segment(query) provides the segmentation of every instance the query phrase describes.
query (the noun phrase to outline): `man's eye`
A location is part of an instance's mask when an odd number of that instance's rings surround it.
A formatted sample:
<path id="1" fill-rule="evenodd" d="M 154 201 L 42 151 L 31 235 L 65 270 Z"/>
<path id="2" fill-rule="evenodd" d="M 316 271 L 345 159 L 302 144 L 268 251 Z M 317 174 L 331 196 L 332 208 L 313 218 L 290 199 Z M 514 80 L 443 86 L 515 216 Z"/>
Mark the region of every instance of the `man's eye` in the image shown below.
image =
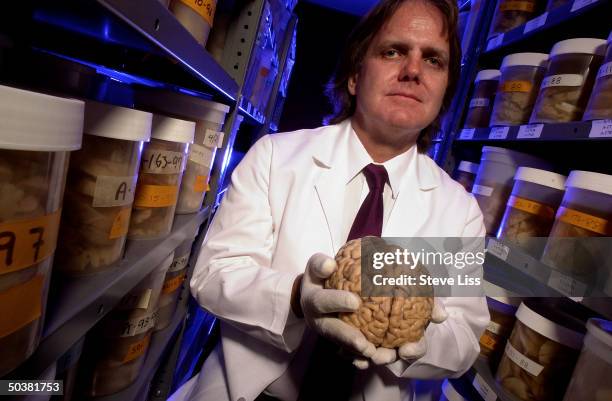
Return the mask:
<path id="1" fill-rule="evenodd" d="M 390 49 L 383 52 L 383 56 L 386 58 L 396 58 L 400 55 L 398 51 L 394 49 Z"/>
<path id="2" fill-rule="evenodd" d="M 439 58 L 433 57 L 431 57 L 426 59 L 426 62 L 436 67 L 441 67 L 443 66 L 443 62 Z"/>

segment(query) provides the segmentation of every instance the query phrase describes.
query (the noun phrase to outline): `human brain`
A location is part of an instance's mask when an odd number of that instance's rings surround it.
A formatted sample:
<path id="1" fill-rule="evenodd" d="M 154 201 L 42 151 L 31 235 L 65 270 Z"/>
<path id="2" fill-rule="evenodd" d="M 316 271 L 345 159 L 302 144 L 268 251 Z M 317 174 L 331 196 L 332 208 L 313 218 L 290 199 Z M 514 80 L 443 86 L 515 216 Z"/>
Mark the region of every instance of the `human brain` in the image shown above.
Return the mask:
<path id="1" fill-rule="evenodd" d="M 392 296 L 375 296 L 362 297 L 362 303 L 356 312 L 348 313 L 339 313 L 339 318 L 345 322 L 360 329 L 366 338 L 377 347 L 396 348 L 407 342 L 416 342 L 422 337 L 431 317 L 433 306 L 432 290 L 430 286 L 398 286 L 388 290 Z M 382 239 L 374 237 L 365 237 L 350 241 L 339 250 L 335 258 L 338 268 L 325 282 L 325 288 L 350 291 L 360 296 L 362 292 L 361 284 L 361 272 L 362 250 L 364 248 L 363 257 L 371 257 L 365 254 L 373 249 L 393 252 L 400 247 L 388 245 Z M 396 276 L 398 272 L 397 266 L 386 266 L 380 273 L 387 277 Z M 427 274 L 425 270 L 421 265 L 408 273 L 413 275 Z M 372 293 L 370 288 L 366 288 L 364 294 Z M 407 269 L 401 269 L 402 274 L 407 273 Z M 367 280 L 363 284 L 372 285 Z"/>

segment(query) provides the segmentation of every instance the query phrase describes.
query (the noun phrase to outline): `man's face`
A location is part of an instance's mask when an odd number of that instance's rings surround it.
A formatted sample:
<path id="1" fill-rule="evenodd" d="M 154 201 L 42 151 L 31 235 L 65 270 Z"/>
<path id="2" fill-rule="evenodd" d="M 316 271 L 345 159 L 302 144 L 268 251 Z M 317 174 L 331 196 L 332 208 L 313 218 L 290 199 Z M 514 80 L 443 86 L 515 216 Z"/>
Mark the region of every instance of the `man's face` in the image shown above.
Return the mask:
<path id="1" fill-rule="evenodd" d="M 435 6 L 421 0 L 411 0 L 403 3 L 392 17 L 381 29 L 371 43 L 358 74 L 349 80 L 349 90 L 356 98 L 356 118 L 373 132 L 379 132 L 386 136 L 399 131 L 413 134 L 415 142 L 420 131 L 429 125 L 439 113 L 448 81 L 449 43 L 443 31 L 443 16 Z"/>

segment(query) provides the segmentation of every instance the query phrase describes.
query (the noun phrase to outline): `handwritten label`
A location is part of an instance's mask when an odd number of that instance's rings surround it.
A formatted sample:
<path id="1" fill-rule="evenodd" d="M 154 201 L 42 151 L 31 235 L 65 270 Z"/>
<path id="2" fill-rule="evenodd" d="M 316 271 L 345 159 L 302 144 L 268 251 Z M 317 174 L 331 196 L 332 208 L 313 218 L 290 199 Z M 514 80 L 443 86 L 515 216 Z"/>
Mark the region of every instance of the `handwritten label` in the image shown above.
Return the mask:
<path id="1" fill-rule="evenodd" d="M 592 121 L 592 126 L 589 134 L 589 138 L 608 138 L 612 137 L 612 119 L 607 119 L 605 120 L 596 120 Z"/>
<path id="2" fill-rule="evenodd" d="M 531 82 L 527 81 L 515 80 L 511 80 L 505 81 L 500 85 L 500 92 L 519 92 L 526 93 L 531 92 L 533 86 Z"/>
<path id="3" fill-rule="evenodd" d="M 190 8 L 198 14 L 212 27 L 214 14 L 215 14 L 216 2 L 215 0 L 178 0 L 183 4 Z"/>
<path id="4" fill-rule="evenodd" d="M 516 11 L 533 12 L 535 8 L 535 4 L 530 1 L 518 1 L 512 0 L 510 1 L 505 1 L 500 4 L 499 9 L 501 11 Z"/>
<path id="5" fill-rule="evenodd" d="M 474 127 L 470 129 L 463 129 L 460 134 L 459 137 L 459 139 L 464 140 L 468 140 L 473 139 L 475 131 Z"/>
<path id="6" fill-rule="evenodd" d="M 142 291 L 135 293 L 130 293 L 123 297 L 119 304 L 117 308 L 122 310 L 139 309 L 148 309 L 152 293 L 152 289 L 146 289 Z"/>
<path id="7" fill-rule="evenodd" d="M 109 239 L 111 240 L 123 237 L 123 236 L 127 235 L 129 229 L 129 225 L 131 213 L 131 207 L 129 206 L 120 210 L 116 215 L 113 221 L 109 235 Z"/>
<path id="8" fill-rule="evenodd" d="M 54 213 L 31 219 L 19 220 L 12 221 L 0 224 L 0 275 L 24 269 L 40 262 L 44 260 L 54 252 L 56 244 L 61 211 L 59 210 Z"/>
<path id="9" fill-rule="evenodd" d="M 190 254 L 188 253 L 186 254 L 181 256 L 173 259 L 172 263 L 169 268 L 168 272 L 174 272 L 179 271 L 185 268 L 187 265 Z"/>
<path id="10" fill-rule="evenodd" d="M 130 345 L 127 352 L 122 361 L 124 363 L 126 363 L 136 359 L 144 355 L 147 350 L 150 343 L 151 335 L 152 334 L 148 334 L 141 340 Z"/>
<path id="11" fill-rule="evenodd" d="M 509 247 L 493 239 L 489 239 L 487 246 L 487 251 L 501 260 L 506 261 L 510 252 Z"/>
<path id="12" fill-rule="evenodd" d="M 487 330 L 494 334 L 500 335 L 503 334 L 504 330 L 503 326 L 493 321 L 490 321 L 486 329 Z"/>
<path id="13" fill-rule="evenodd" d="M 208 191 L 210 189 L 208 185 L 208 176 L 203 175 L 199 175 L 195 177 L 195 179 L 193 187 L 193 191 L 197 193 L 200 193 Z"/>
<path id="14" fill-rule="evenodd" d="M 569 297 L 574 297 L 581 301 L 586 292 L 587 285 L 571 277 L 565 275 L 557 271 L 553 270 L 548 281 L 548 286 L 556 290 L 562 294 Z"/>
<path id="15" fill-rule="evenodd" d="M 547 205 L 527 199 L 515 196 L 510 196 L 507 205 L 511 207 L 525 212 L 531 214 L 539 216 L 548 220 L 554 220 L 555 216 L 555 210 L 551 207 Z"/>
<path id="16" fill-rule="evenodd" d="M 156 316 L 156 312 L 154 312 L 145 316 L 128 320 L 127 321 L 119 322 L 119 337 L 131 337 L 140 334 L 144 333 L 151 329 L 155 326 Z"/>
<path id="17" fill-rule="evenodd" d="M 40 275 L 36 275 L 30 280 L 24 283 L 13 286 L 6 290 L 0 292 L 0 339 L 4 338 L 29 324 L 42 316 L 42 300 L 44 280 L 44 276 Z"/>
<path id="18" fill-rule="evenodd" d="M 514 348 L 509 340 L 506 345 L 505 352 L 506 356 L 517 365 L 532 375 L 537 377 L 541 373 L 545 366 L 543 366 L 524 355 Z"/>
<path id="19" fill-rule="evenodd" d="M 488 139 L 506 139 L 509 131 L 510 127 L 504 126 L 506 127 L 495 127 L 491 128 Z"/>
<path id="20" fill-rule="evenodd" d="M 485 401 L 494 401 L 498 398 L 494 391 L 482 377 L 477 373 L 472 383 L 474 388 L 481 396 Z"/>
<path id="21" fill-rule="evenodd" d="M 486 331 L 481 337 L 479 341 L 480 344 L 486 348 L 490 350 L 495 350 L 495 348 L 497 344 L 497 340 L 490 335 Z"/>
<path id="22" fill-rule="evenodd" d="M 489 99 L 487 98 L 474 98 L 470 101 L 469 108 L 488 107 L 490 103 Z"/>
<path id="23" fill-rule="evenodd" d="M 612 235 L 612 227 L 609 223 L 608 220 L 572 209 L 560 207 L 557 213 L 556 218 L 561 221 L 584 229 L 601 235 L 603 236 Z"/>
<path id="24" fill-rule="evenodd" d="M 486 51 L 489 51 L 494 49 L 502 45 L 504 38 L 504 34 L 502 33 L 490 39 L 489 40 L 487 44 Z"/>
<path id="25" fill-rule="evenodd" d="M 210 129 L 206 129 L 204 139 L 203 145 L 209 148 L 221 148 L 223 143 L 224 133 L 219 131 L 215 131 Z"/>
<path id="26" fill-rule="evenodd" d="M 481 185 L 480 185 L 474 184 L 476 185 L 473 185 L 472 193 L 475 194 L 487 197 L 491 196 L 495 188 L 487 186 Z"/>
<path id="27" fill-rule="evenodd" d="M 581 86 L 584 80 L 583 76 L 579 74 L 559 74 L 547 76 L 543 81 L 541 85 L 541 89 L 544 89 L 550 87 L 566 86 L 571 87 Z"/>
<path id="28" fill-rule="evenodd" d="M 175 205 L 177 200 L 178 190 L 178 186 L 166 186 L 142 184 L 138 185 L 134 203 L 134 206 L 139 207 L 149 207 L 153 208 L 162 207 L 167 207 Z"/>
<path id="29" fill-rule="evenodd" d="M 544 124 L 530 124 L 528 125 L 521 125 L 518 132 L 517 139 L 531 139 L 540 138 L 542 131 L 544 127 Z"/>
<path id="30" fill-rule="evenodd" d="M 183 282 L 185 278 L 185 273 L 182 273 L 175 277 L 166 281 L 163 286 L 162 293 L 163 294 L 167 294 L 172 293 L 179 289 Z"/>
<path id="31" fill-rule="evenodd" d="M 539 16 L 533 19 L 532 19 L 525 24 L 524 33 L 525 34 L 534 30 L 544 25 L 545 25 L 548 16 L 548 12 L 545 12 Z"/>
<path id="32" fill-rule="evenodd" d="M 183 170 L 183 162 L 184 154 L 180 152 L 161 150 L 148 148 L 144 150 L 142 155 L 140 173 L 161 174 L 180 174 Z"/>
<path id="33" fill-rule="evenodd" d="M 584 7 L 597 2 L 599 0 L 575 0 L 571 8 L 571 12 L 577 11 L 578 10 Z"/>
<path id="34" fill-rule="evenodd" d="M 98 176 L 96 179 L 92 205 L 94 207 L 112 207 L 130 205 L 133 203 L 136 185 L 138 175 L 134 176 L 126 176 L 122 177 L 114 176 Z"/>
<path id="35" fill-rule="evenodd" d="M 597 79 L 603 78 L 603 77 L 607 76 L 612 75 L 612 61 L 611 61 L 602 65 L 598 71 Z"/>
<path id="36" fill-rule="evenodd" d="M 210 149 L 204 146 L 193 144 L 190 148 L 189 156 L 189 160 L 199 165 L 208 167 L 212 165 L 212 161 L 214 156 L 214 149 Z"/>

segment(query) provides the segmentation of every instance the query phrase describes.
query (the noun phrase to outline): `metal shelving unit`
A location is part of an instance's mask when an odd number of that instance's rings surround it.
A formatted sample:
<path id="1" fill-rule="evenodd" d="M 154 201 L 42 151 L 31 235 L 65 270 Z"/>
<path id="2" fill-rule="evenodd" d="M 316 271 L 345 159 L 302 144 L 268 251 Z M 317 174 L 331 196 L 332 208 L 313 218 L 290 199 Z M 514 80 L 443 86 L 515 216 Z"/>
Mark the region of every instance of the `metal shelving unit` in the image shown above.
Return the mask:
<path id="1" fill-rule="evenodd" d="M 599 141 L 612 139 L 612 120 L 594 120 L 596 121 L 573 122 L 550 124 L 529 124 L 518 126 L 511 126 L 487 128 L 469 129 L 462 129 L 459 133 L 457 141 Z"/>

